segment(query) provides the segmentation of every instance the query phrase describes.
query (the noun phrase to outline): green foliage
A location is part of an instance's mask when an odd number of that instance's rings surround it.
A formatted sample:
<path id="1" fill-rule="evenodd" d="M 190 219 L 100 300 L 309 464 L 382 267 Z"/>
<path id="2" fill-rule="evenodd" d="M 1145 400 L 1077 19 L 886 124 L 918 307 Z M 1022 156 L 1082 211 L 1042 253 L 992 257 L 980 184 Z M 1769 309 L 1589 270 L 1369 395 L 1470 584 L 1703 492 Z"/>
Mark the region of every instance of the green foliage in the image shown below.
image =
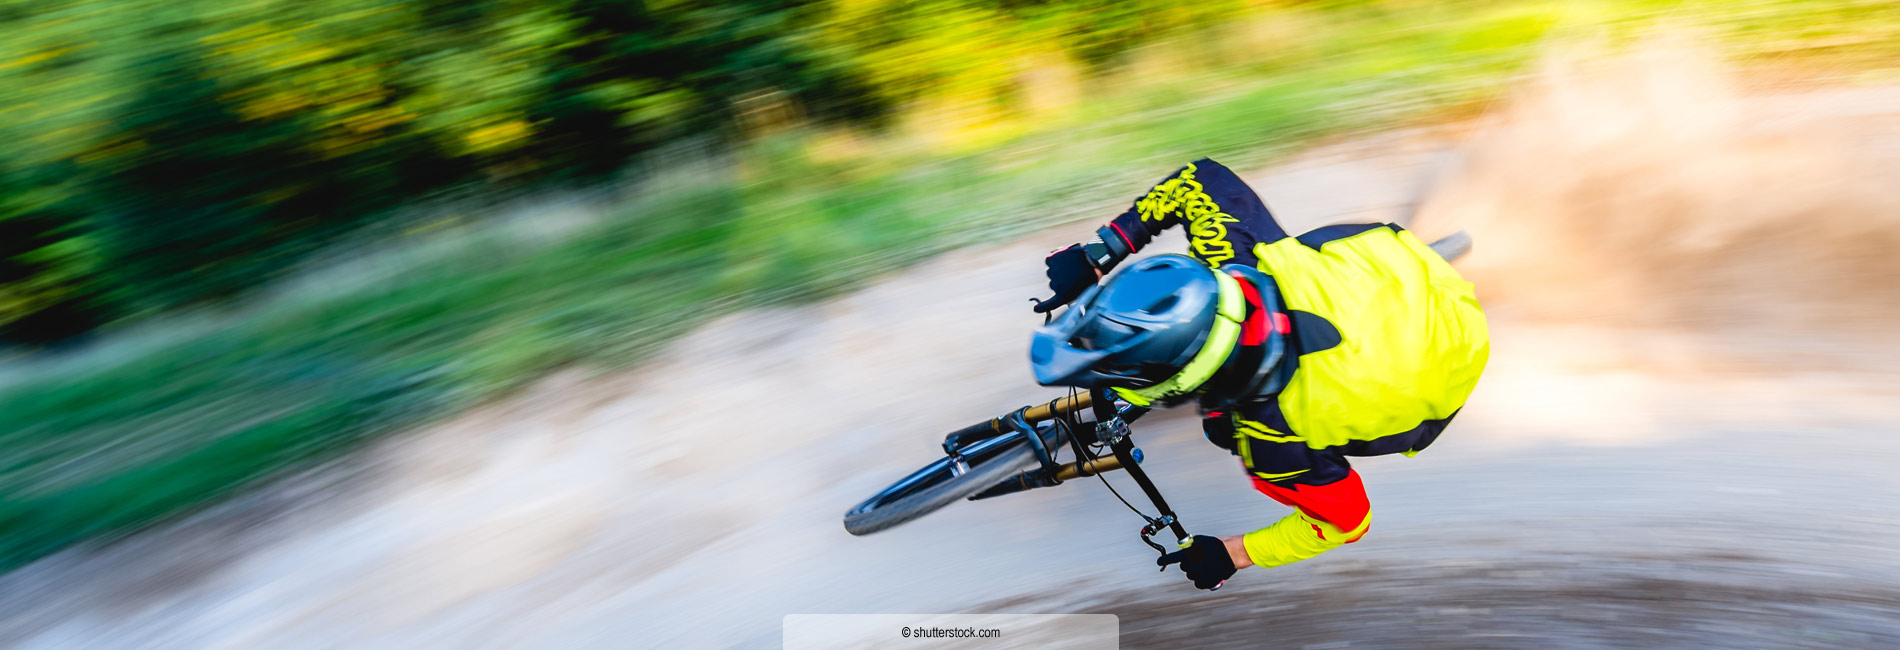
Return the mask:
<path id="1" fill-rule="evenodd" d="M 733 137 L 747 96 L 777 96 L 844 117 L 874 116 L 877 103 L 850 71 L 799 37 L 804 4 L 766 1 L 648 4 L 598 0 L 554 2 L 332 0 L 291 5 L 253 0 L 159 5 L 125 0 L 84 0 L 62 4 L 11 2 L 0 25 L 0 135 L 23 146 L 0 151 L 0 167 L 18 171 L 5 191 L 32 197 L 8 202 L 10 228 L 24 229 L 7 256 L 33 279 L 0 278 L 9 298 L 0 304 L 0 340 L 39 341 L 82 333 L 105 319 L 135 316 L 241 294 L 367 221 L 415 198 L 478 183 L 492 191 L 551 182 L 586 182 L 612 175 L 634 156 L 681 135 L 709 132 Z M 41 238 L 83 237 L 86 273 L 63 272 L 18 256 L 45 248 Z M 82 306 L 91 319 L 53 318 L 36 313 Z"/>
<path id="2" fill-rule="evenodd" d="M 910 3 L 906 2 L 689 1 L 333 0 L 288 5 L 262 0 L 191 0 L 163 5 L 135 0 L 78 0 L 40 4 L 12 0 L 0 15 L 0 136 L 20 145 L 0 152 L 0 167 L 17 171 L 5 191 L 32 197 L 8 202 L 12 271 L 0 279 L 0 341 L 39 343 L 85 332 L 102 323 L 240 295 L 353 229 L 413 199 L 472 184 L 491 190 L 605 179 L 640 154 L 682 136 L 711 134 L 722 141 L 803 119 L 880 121 L 897 105 L 935 94 L 966 102 L 995 102 L 1011 92 L 1022 55 L 1065 49 L 1096 62 L 1172 30 L 1210 23 L 1238 4 L 1200 3 L 1194 10 L 1157 2 Z M 62 263 L 46 260 L 48 239 L 76 238 Z"/>
<path id="3" fill-rule="evenodd" d="M 47 344 L 98 325 L 102 318 L 97 306 L 101 283 L 97 237 L 82 228 L 82 220 L 60 213 L 64 188 L 53 184 L 37 186 L 20 182 L 9 175 L 0 174 L 0 329 L 18 340 Z"/>
<path id="4" fill-rule="evenodd" d="M 323 0 L 288 4 L 266 0 L 64 0 L 56 2 L 5 1 L 0 18 L 0 138 L 16 146 L 0 149 L 0 201 L 12 238 L 0 245 L 0 343 L 47 343 L 108 323 L 241 295 L 346 234 L 418 199 L 473 187 L 489 193 L 605 179 L 656 148 L 686 136 L 733 144 L 814 121 L 888 125 L 903 111 L 933 110 L 945 138 L 978 148 L 1021 129 L 1001 126 L 1038 101 L 1033 76 L 1072 65 L 1088 76 L 1111 73 L 1147 45 L 1187 33 L 1169 47 L 1202 69 L 1316 61 L 1312 41 L 1326 41 L 1324 56 L 1354 55 L 1366 76 L 1403 72 L 1419 51 L 1470 63 L 1500 52 L 1522 52 L 1566 16 L 1596 12 L 1616 23 L 1660 19 L 1704 22 L 1749 44 L 1750 51 L 1779 62 L 1811 56 L 1874 64 L 1900 52 L 1900 11 L 1890 2 L 1604 0 L 1581 3 L 1254 2 L 1227 0 L 1185 3 L 1150 0 L 774 0 L 634 2 L 619 0 Z M 1214 45 L 1223 32 L 1297 18 L 1305 24 L 1351 23 L 1320 40 L 1293 27 L 1277 41 L 1237 55 Z"/>

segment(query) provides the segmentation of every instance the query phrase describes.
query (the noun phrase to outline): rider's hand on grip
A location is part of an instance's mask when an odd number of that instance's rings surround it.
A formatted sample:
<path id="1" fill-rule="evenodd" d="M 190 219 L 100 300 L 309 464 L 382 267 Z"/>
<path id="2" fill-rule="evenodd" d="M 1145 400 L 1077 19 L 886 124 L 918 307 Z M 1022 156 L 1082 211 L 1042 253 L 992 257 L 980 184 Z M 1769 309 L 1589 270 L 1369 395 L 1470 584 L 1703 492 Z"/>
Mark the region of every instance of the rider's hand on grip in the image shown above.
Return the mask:
<path id="1" fill-rule="evenodd" d="M 1053 297 L 1036 303 L 1034 311 L 1038 313 L 1046 313 L 1071 302 L 1095 283 L 1101 275 L 1088 260 L 1079 243 L 1053 252 L 1046 257 L 1046 274 Z"/>
<path id="2" fill-rule="evenodd" d="M 1237 571 L 1225 544 L 1219 538 L 1205 535 L 1196 535 L 1190 539 L 1187 546 L 1175 552 L 1163 555 L 1157 559 L 1157 565 L 1165 567 L 1170 564 L 1179 563 L 1182 570 L 1198 589 L 1215 590 Z"/>

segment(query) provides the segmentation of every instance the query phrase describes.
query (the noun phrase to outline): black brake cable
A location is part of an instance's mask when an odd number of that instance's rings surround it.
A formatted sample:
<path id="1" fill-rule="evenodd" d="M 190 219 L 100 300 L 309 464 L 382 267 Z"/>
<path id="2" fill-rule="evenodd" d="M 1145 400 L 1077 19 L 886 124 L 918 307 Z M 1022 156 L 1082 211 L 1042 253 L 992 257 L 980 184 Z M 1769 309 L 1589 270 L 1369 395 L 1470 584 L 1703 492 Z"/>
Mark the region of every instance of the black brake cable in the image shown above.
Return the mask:
<path id="1" fill-rule="evenodd" d="M 1102 483 L 1123 505 L 1143 519 L 1146 524 L 1155 524 L 1159 519 L 1147 515 L 1131 504 L 1107 481 L 1104 473 L 1100 472 L 1093 473 Z M 1108 447 L 1103 443 L 1097 442 L 1094 446 L 1099 456 L 1101 449 Z M 1072 399 L 1076 394 L 1075 389 L 1071 388 Z M 1099 426 L 1103 423 L 1097 422 L 1095 425 Z"/>
<path id="2" fill-rule="evenodd" d="M 1084 448 L 1074 431 L 1083 425 L 1074 411 L 1062 414 L 1061 418 L 1068 429 L 1068 435 L 1070 446 L 1076 457 L 1075 461 L 1079 464 L 1092 459 L 1091 455 L 1084 453 Z M 1070 404 L 1074 404 L 1077 398 L 1078 392 L 1074 387 L 1070 387 Z"/>
<path id="3" fill-rule="evenodd" d="M 1158 521 L 1157 519 L 1146 515 L 1121 496 L 1117 490 L 1108 482 L 1103 474 L 1097 473 L 1096 476 L 1123 505 L 1142 518 L 1147 523 L 1152 524 Z"/>
<path id="4" fill-rule="evenodd" d="M 1060 431 L 1060 435 L 1073 439 L 1074 435 L 1073 428 L 1065 421 L 1061 418 L 1057 418 L 1051 421 L 1052 426 L 1058 427 Z M 1051 463 L 1056 464 L 1059 460 L 1059 454 L 1062 447 L 1056 446 L 1047 448 L 1048 456 Z M 1031 435 L 1040 435 L 1032 426 Z"/>

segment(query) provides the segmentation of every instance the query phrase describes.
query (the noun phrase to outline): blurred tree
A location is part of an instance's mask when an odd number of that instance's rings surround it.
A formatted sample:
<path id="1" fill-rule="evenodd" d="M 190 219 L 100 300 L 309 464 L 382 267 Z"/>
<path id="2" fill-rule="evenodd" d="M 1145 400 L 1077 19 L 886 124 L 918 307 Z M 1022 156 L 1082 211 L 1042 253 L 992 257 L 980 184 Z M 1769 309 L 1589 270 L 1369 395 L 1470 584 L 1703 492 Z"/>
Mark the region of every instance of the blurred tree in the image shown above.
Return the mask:
<path id="1" fill-rule="evenodd" d="M 540 183 L 594 182 L 615 173 L 645 151 L 684 137 L 732 143 L 760 131 L 808 121 L 877 122 L 918 101 L 1007 109 L 1029 62 L 1044 54 L 1099 65 L 1156 36 L 1206 23 L 1243 6 L 1238 0 L 1183 4 L 1142 0 L 733 0 L 325 0 L 288 4 L 264 0 L 186 0 L 168 5 L 115 0 L 0 3 L 0 137 L 33 145 L 0 150 L 0 166 L 14 170 L 0 192 L 6 215 L 0 227 L 0 340 L 43 340 L 78 334 L 108 321 L 241 294 L 342 235 L 392 208 L 453 187 L 512 189 Z"/>
<path id="2" fill-rule="evenodd" d="M 260 116 L 248 120 L 228 102 L 197 51 L 168 48 L 153 55 L 141 67 L 154 72 L 117 122 L 124 136 L 144 144 L 99 179 L 92 203 L 108 237 L 109 272 L 124 302 L 147 309 L 231 295 L 282 265 L 278 257 L 337 229 L 356 190 L 331 173 L 338 168 L 297 145 L 312 135 L 288 116 Z"/>
<path id="3" fill-rule="evenodd" d="M 60 198 L 56 187 L 32 187 L 7 174 L 0 174 L 0 339 L 35 345 L 49 344 L 97 326 L 107 318 L 98 294 L 99 282 L 96 237 L 76 227 L 83 220 L 59 212 Z"/>

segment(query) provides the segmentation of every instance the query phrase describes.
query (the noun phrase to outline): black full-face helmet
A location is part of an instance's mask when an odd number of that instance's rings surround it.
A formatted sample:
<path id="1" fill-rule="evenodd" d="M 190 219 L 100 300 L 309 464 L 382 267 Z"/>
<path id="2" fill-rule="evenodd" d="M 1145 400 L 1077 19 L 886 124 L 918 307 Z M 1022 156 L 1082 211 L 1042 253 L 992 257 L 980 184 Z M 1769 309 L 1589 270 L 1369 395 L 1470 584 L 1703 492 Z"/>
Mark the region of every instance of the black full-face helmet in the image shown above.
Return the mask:
<path id="1" fill-rule="evenodd" d="M 1129 401 L 1145 406 L 1154 402 L 1172 402 L 1197 390 L 1220 370 L 1239 341 L 1249 302 L 1258 302 L 1257 292 L 1246 292 L 1235 278 L 1184 255 L 1167 254 L 1146 258 L 1123 267 L 1103 284 L 1082 294 L 1068 310 L 1033 334 L 1030 357 L 1039 384 L 1114 389 Z M 1277 335 L 1273 342 L 1276 362 L 1279 346 Z"/>

